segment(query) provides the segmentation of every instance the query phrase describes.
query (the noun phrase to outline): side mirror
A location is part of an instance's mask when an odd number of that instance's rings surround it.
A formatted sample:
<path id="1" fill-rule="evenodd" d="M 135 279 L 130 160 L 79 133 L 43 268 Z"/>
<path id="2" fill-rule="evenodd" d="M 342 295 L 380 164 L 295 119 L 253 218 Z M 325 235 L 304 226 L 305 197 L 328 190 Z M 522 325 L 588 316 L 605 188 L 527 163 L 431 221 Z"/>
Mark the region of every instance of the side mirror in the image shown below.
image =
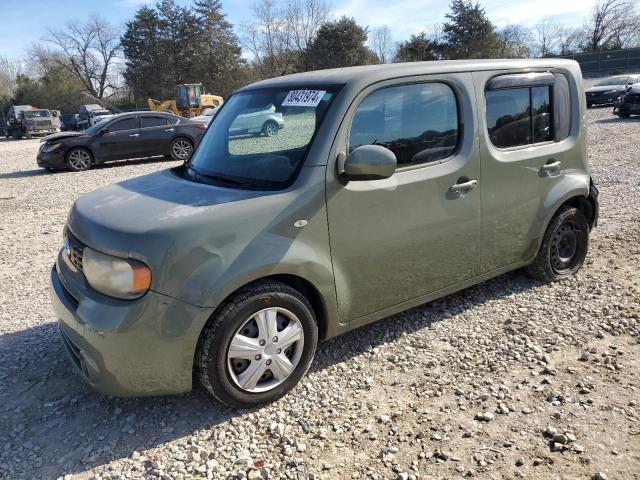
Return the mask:
<path id="1" fill-rule="evenodd" d="M 109 129 L 107 128 L 101 128 L 103 129 L 99 129 L 101 130 L 99 131 L 101 135 L 103 135 L 107 133 L 109 133 Z"/>
<path id="2" fill-rule="evenodd" d="M 391 177 L 394 173 L 397 167 L 397 159 L 394 153 L 390 150 L 379 145 L 363 145 L 353 150 L 350 155 L 341 162 L 338 165 L 340 175 L 346 180 L 352 181 L 385 179 Z"/>

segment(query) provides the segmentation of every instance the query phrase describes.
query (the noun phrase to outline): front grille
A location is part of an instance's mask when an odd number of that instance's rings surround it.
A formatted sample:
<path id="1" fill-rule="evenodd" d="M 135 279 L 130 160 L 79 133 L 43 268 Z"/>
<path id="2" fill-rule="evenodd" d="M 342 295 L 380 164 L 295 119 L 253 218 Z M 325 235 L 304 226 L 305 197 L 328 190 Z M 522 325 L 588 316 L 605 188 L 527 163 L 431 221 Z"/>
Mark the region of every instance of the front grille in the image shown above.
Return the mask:
<path id="1" fill-rule="evenodd" d="M 84 245 L 78 240 L 67 230 L 66 234 L 67 238 L 65 247 L 68 257 L 70 261 L 78 270 L 83 271 L 83 255 Z"/>
<path id="2" fill-rule="evenodd" d="M 35 123 L 36 127 L 43 127 L 48 128 L 52 127 L 52 122 L 49 120 L 36 120 Z"/>

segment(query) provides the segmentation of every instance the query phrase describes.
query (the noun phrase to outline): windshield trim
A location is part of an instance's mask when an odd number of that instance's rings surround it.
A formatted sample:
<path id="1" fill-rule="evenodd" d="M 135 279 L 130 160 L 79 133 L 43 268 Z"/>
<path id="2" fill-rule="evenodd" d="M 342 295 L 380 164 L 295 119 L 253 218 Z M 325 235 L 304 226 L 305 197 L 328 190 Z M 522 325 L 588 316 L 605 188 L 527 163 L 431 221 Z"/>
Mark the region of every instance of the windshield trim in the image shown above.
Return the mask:
<path id="1" fill-rule="evenodd" d="M 294 184 L 307 161 L 308 156 L 314 144 L 319 131 L 322 127 L 328 113 L 345 84 L 328 84 L 324 85 L 297 83 L 290 84 L 255 88 L 244 88 L 237 91 L 219 107 L 209 124 L 207 131 L 194 152 L 186 164 L 183 177 L 191 181 L 200 181 L 202 177 L 210 178 L 228 178 L 232 182 L 221 181 L 213 184 L 219 187 L 255 191 L 267 191 L 271 192 L 287 190 Z M 275 188 L 257 188 L 256 182 L 252 182 L 250 178 L 233 178 L 224 174 L 198 166 L 194 168 L 193 162 L 198 151 L 205 142 L 206 136 L 215 129 L 211 128 L 216 119 L 221 118 L 222 111 L 227 105 L 231 104 L 230 99 L 237 95 L 243 95 L 273 91 L 275 92 L 294 89 L 299 90 L 309 89 L 316 90 L 322 88 L 333 95 L 317 124 L 309 141 L 305 147 L 305 151 L 297 166 L 288 179 L 281 182 L 260 180 L 260 185 L 272 184 Z M 188 175 L 189 169 L 199 174 L 195 177 Z M 239 184 L 231 186 L 231 182 Z"/>

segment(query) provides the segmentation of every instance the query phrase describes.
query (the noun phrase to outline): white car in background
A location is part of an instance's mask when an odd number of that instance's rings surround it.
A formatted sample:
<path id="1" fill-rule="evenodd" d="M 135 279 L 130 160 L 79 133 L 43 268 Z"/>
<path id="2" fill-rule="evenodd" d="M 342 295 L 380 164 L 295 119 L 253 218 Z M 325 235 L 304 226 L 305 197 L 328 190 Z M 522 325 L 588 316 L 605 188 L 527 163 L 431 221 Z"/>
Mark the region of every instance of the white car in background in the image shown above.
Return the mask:
<path id="1" fill-rule="evenodd" d="M 216 107 L 212 108 L 206 108 L 201 115 L 196 116 L 191 118 L 191 120 L 203 123 L 207 125 L 210 123 L 213 117 L 219 108 L 220 107 Z"/>
<path id="2" fill-rule="evenodd" d="M 231 136 L 248 135 L 259 135 L 263 134 L 268 137 L 277 135 L 279 131 L 284 128 L 284 119 L 281 112 L 277 112 L 275 106 L 271 105 L 270 107 L 257 109 L 237 116 L 230 128 L 229 132 Z M 191 119 L 208 125 L 219 109 L 221 107 L 217 107 L 204 110 L 202 115 L 194 117 Z"/>

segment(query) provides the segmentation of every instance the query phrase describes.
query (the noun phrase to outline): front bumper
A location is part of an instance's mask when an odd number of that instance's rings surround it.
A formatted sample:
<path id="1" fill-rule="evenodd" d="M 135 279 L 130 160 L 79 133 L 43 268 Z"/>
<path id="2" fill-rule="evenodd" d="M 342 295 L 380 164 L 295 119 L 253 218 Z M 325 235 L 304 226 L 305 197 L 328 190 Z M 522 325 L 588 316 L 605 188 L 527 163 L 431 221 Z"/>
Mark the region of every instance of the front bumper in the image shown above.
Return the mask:
<path id="1" fill-rule="evenodd" d="M 200 308 L 150 290 L 143 298 L 133 301 L 123 301 L 104 296 L 89 287 L 81 273 L 70 271 L 62 257 L 67 253 L 62 249 L 50 277 L 50 292 L 63 343 L 77 371 L 83 379 L 99 392 L 115 396 L 136 396 L 174 394 L 190 391 L 192 387 L 193 360 L 198 338 L 201 331 L 213 310 Z"/>
<path id="2" fill-rule="evenodd" d="M 591 105 L 604 105 L 613 104 L 620 94 L 619 91 L 615 93 L 607 94 L 601 94 L 591 95 L 587 92 L 586 97 L 587 103 Z"/>
<path id="3" fill-rule="evenodd" d="M 37 164 L 39 167 L 61 169 L 65 169 L 65 156 L 64 152 L 61 147 L 57 149 L 46 153 L 39 151 L 37 157 Z"/>
<path id="4" fill-rule="evenodd" d="M 621 114 L 630 115 L 640 115 L 640 103 L 615 102 L 614 106 L 613 113 L 617 115 Z"/>

